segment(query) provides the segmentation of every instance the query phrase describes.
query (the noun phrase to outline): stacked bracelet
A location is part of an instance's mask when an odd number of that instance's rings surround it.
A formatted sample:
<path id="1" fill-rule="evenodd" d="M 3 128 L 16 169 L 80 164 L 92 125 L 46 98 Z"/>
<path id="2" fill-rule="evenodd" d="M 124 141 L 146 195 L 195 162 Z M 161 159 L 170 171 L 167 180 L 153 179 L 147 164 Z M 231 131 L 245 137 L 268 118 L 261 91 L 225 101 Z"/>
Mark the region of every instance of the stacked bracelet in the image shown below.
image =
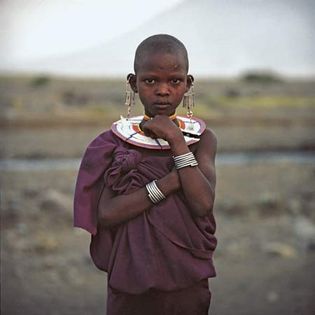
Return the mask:
<path id="1" fill-rule="evenodd" d="M 159 203 L 160 202 L 165 199 L 166 199 L 165 195 L 162 192 L 158 187 L 156 183 L 156 180 L 154 180 L 146 185 L 147 193 L 148 191 L 148 196 L 152 203 L 155 204 Z"/>
<path id="2" fill-rule="evenodd" d="M 192 152 L 188 152 L 188 153 L 173 157 L 175 163 L 175 167 L 177 170 L 185 167 L 192 166 L 190 167 L 197 166 L 198 166 L 198 163 L 193 153 Z"/>

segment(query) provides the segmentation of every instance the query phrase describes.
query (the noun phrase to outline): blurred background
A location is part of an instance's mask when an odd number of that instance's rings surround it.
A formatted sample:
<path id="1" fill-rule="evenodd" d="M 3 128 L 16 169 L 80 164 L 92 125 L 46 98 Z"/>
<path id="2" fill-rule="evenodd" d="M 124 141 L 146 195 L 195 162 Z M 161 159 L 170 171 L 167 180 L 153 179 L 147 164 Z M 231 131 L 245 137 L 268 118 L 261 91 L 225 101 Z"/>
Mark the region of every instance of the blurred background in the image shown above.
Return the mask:
<path id="1" fill-rule="evenodd" d="M 145 37 L 158 33 L 170 33 L 183 41 L 189 52 L 191 73 L 195 76 L 196 107 L 193 114 L 204 119 L 218 136 L 216 214 L 218 246 L 214 259 L 218 276 L 209 281 L 213 296 L 210 311 L 213 315 L 314 314 L 315 276 L 315 58 L 314 24 L 315 2 L 310 0 L 224 0 L 166 0 L 155 2 L 140 0 L 129 1 L 73 0 L 0 0 L 0 107 L 1 235 L 1 309 L 4 314 L 48 315 L 101 314 L 105 312 L 106 274 L 97 270 L 89 260 L 89 236 L 86 232 L 72 228 L 72 201 L 76 175 L 82 154 L 90 141 L 127 111 L 124 107 L 125 77 L 132 70 L 134 50 Z M 133 114 L 142 114 L 141 104 L 138 100 Z M 180 108 L 178 114 L 186 112 Z"/>

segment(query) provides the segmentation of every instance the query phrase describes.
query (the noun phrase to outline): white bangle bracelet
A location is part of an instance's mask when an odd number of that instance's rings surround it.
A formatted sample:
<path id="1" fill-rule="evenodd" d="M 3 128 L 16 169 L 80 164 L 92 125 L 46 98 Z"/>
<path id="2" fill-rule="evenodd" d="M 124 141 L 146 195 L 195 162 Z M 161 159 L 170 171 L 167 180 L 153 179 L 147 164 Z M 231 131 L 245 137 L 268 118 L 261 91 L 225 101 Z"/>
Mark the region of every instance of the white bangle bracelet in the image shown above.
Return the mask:
<path id="1" fill-rule="evenodd" d="M 174 159 L 175 167 L 177 170 L 182 168 L 190 166 L 191 167 L 198 166 L 198 163 L 194 156 L 195 155 L 191 152 L 189 152 L 178 156 L 174 156 L 173 159 Z"/>
<path id="2" fill-rule="evenodd" d="M 166 199 L 165 195 L 162 192 L 158 187 L 156 183 L 156 180 L 153 181 L 149 183 L 145 186 L 148 193 L 148 196 L 152 203 L 155 204 L 159 203 L 160 202 L 165 199 Z"/>

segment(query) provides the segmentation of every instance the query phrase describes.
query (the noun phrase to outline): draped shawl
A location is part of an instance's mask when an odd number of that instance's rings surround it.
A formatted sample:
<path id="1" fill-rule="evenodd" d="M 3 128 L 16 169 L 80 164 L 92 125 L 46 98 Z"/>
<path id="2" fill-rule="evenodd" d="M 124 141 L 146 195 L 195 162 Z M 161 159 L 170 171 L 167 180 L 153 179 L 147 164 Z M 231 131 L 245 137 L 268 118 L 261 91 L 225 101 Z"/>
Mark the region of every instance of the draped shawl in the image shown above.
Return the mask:
<path id="1" fill-rule="evenodd" d="M 212 255 L 216 246 L 215 229 L 215 222 L 212 213 L 204 217 L 192 217 L 184 196 L 181 190 L 168 196 L 165 200 L 127 222 L 111 228 L 100 227 L 97 222 L 97 209 L 102 189 L 104 185 L 112 190 L 117 195 L 128 194 L 142 187 L 154 179 L 158 179 L 169 173 L 174 166 L 172 156 L 142 155 L 138 148 L 123 141 L 110 130 L 104 132 L 91 142 L 84 155 L 79 170 L 75 189 L 74 206 L 74 226 L 82 228 L 91 233 L 90 253 L 93 261 L 98 268 L 108 273 L 108 283 L 113 289 L 132 294 L 140 294 L 152 288 L 168 291 L 189 287 L 202 279 L 215 276 L 215 271 L 212 261 Z"/>

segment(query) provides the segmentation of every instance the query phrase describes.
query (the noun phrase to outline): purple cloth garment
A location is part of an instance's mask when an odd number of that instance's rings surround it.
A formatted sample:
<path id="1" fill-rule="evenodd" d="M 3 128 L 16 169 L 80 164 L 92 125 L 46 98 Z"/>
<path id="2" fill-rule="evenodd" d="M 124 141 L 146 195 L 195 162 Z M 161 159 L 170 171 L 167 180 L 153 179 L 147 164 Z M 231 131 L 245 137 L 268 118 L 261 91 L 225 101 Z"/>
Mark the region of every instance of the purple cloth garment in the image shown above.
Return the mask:
<path id="1" fill-rule="evenodd" d="M 82 160 L 77 180 L 74 203 L 74 225 L 85 229 L 92 234 L 90 250 L 92 259 L 97 267 L 108 272 L 108 282 L 110 287 L 116 290 L 131 294 L 140 294 L 151 289 L 170 291 L 186 288 L 193 285 L 203 279 L 215 276 L 215 271 L 212 261 L 212 255 L 216 246 L 215 229 L 215 222 L 212 214 L 201 218 L 192 218 L 184 196 L 180 191 L 168 196 L 167 199 L 135 218 L 114 228 L 104 228 L 97 225 L 97 206 L 103 185 L 110 188 L 117 194 L 128 194 L 142 187 L 152 180 L 161 178 L 170 172 L 174 165 L 171 156 L 145 156 L 135 147 L 121 140 L 110 131 L 106 131 L 97 137 L 88 147 Z"/>
<path id="2" fill-rule="evenodd" d="M 209 290 L 208 279 L 204 279 L 187 288 L 168 292 L 151 289 L 140 295 L 136 295 L 118 292 L 110 288 L 108 290 L 107 315 L 141 315 L 145 314 L 154 315 L 208 315 L 211 298 L 211 294 Z"/>

